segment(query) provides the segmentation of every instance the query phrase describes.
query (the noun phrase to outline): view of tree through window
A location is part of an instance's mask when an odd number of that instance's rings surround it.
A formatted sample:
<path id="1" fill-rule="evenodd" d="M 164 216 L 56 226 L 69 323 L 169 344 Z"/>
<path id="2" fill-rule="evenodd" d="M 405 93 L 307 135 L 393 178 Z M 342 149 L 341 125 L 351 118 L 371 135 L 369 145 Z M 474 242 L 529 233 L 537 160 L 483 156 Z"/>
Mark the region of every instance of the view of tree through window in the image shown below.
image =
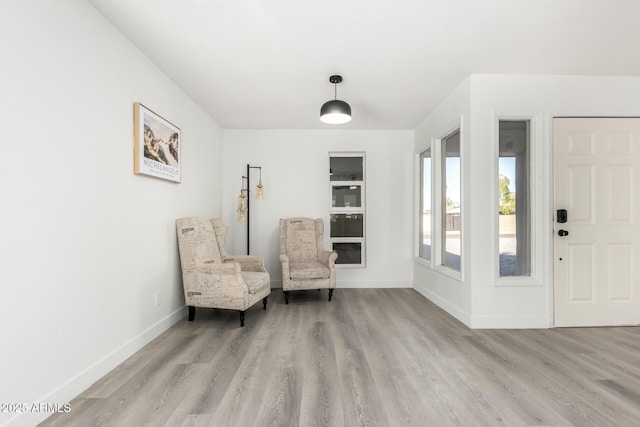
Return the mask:
<path id="1" fill-rule="evenodd" d="M 515 213 L 515 202 L 516 200 L 512 191 L 511 190 L 511 180 L 507 176 L 500 174 L 499 181 L 499 210 L 501 215 L 510 215 Z M 511 160 L 511 158 L 507 158 L 506 160 Z"/>

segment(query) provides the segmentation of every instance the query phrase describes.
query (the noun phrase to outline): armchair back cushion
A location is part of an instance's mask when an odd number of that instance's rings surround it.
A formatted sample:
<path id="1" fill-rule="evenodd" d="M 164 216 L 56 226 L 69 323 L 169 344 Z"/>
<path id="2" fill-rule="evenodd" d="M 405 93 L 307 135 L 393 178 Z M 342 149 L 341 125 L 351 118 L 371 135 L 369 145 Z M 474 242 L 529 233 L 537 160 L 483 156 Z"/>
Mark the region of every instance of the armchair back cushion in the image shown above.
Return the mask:
<path id="1" fill-rule="evenodd" d="M 228 256 L 225 247 L 226 237 L 228 228 L 226 222 L 223 218 L 211 218 L 210 221 L 213 227 L 214 233 L 216 237 L 216 241 L 218 246 L 219 253 L 224 263 Z"/>
<path id="2" fill-rule="evenodd" d="M 319 219 L 295 218 L 281 220 L 280 234 L 281 244 L 281 254 L 288 254 L 290 263 L 305 263 L 318 261 L 318 253 L 323 250 L 322 246 L 323 240 L 323 221 Z"/>
<path id="3" fill-rule="evenodd" d="M 213 223 L 210 219 L 202 218 L 182 218 L 177 221 L 177 228 L 180 256 L 183 270 L 190 270 L 198 266 L 215 263 L 222 263 L 223 261 Z"/>

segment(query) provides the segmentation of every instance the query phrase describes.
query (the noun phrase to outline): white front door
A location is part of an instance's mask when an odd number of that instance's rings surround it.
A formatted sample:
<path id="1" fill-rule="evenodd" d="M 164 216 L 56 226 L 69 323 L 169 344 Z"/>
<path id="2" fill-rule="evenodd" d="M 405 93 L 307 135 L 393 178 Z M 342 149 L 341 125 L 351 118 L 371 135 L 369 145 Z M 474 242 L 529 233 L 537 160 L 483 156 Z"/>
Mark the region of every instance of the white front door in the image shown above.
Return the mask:
<path id="1" fill-rule="evenodd" d="M 599 326 L 640 324 L 640 119 L 630 118 L 554 118 L 554 312 L 556 326 Z M 560 209 L 566 210 L 567 221 L 563 223 L 558 222 Z"/>

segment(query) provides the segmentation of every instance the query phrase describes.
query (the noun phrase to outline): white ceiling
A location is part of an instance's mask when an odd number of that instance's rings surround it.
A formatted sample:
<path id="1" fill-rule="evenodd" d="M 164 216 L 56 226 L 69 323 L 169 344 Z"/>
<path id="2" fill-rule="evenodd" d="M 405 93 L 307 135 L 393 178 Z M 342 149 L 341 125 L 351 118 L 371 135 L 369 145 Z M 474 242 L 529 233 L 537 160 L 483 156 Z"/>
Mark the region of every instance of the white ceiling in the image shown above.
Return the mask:
<path id="1" fill-rule="evenodd" d="M 640 0 L 205 0 L 89 0 L 95 7 L 224 128 L 263 129 L 412 129 L 467 76 L 474 73 L 529 74 L 640 75 Z M 341 74 L 345 80 L 338 87 L 338 97 L 352 106 L 353 119 L 350 124 L 334 126 L 319 122 L 319 109 L 324 102 L 333 98 L 334 88 L 328 79 L 331 74 Z"/>

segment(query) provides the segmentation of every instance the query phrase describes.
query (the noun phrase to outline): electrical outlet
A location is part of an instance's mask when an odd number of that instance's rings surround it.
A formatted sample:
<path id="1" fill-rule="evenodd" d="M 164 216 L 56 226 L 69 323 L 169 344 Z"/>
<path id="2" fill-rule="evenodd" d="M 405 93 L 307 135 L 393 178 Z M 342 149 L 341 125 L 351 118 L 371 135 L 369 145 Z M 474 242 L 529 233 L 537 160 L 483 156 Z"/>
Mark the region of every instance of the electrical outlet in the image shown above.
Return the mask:
<path id="1" fill-rule="evenodd" d="M 155 295 L 155 306 L 158 307 L 160 306 L 160 292 L 156 292 Z"/>

